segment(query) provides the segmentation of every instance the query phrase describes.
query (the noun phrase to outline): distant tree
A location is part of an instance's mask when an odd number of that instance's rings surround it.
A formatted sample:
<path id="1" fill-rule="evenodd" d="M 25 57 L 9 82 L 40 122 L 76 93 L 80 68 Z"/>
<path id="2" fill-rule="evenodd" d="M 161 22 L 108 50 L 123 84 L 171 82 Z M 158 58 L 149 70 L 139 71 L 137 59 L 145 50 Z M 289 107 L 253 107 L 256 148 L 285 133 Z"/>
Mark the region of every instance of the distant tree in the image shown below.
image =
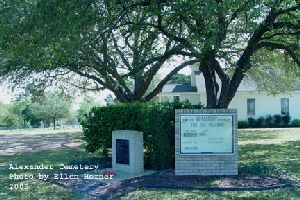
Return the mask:
<path id="1" fill-rule="evenodd" d="M 93 107 L 99 106 L 100 104 L 89 98 L 85 98 L 80 104 L 80 106 L 77 112 L 77 116 L 80 121 L 84 120 L 85 119 L 87 115 Z"/>
<path id="2" fill-rule="evenodd" d="M 28 125 L 28 122 L 23 115 L 24 110 L 27 108 L 30 103 L 30 102 L 24 99 L 19 99 L 19 100 L 11 102 L 11 104 L 9 106 L 9 112 L 12 114 L 17 116 L 20 120 L 22 126 L 25 127 Z"/>
<path id="3" fill-rule="evenodd" d="M 29 122 L 32 127 L 37 128 L 42 124 L 40 123 L 44 120 L 41 118 L 36 117 L 34 114 L 32 114 L 30 107 L 32 106 L 28 105 L 27 106 L 22 112 L 22 115 L 25 121 L 28 122 Z"/>
<path id="4" fill-rule="evenodd" d="M 177 73 L 177 74 L 173 76 L 169 82 L 170 83 L 179 84 L 183 84 L 190 83 L 191 81 L 191 77 L 190 75 L 186 75 Z"/>
<path id="5" fill-rule="evenodd" d="M 17 128 L 21 126 L 25 127 L 27 124 L 25 119 L 22 114 L 23 110 L 25 109 L 28 102 L 22 101 L 14 101 L 7 105 L 0 103 L 0 124 L 3 126 L 5 126 L 11 129 L 13 128 Z"/>
<path id="6" fill-rule="evenodd" d="M 3 121 L 4 125 L 9 128 L 11 129 L 16 128 L 20 127 L 19 126 L 22 122 L 22 121 L 18 115 L 12 113 L 8 113 L 4 116 Z"/>
<path id="7" fill-rule="evenodd" d="M 66 118 L 63 120 L 62 124 L 65 125 L 69 125 L 71 126 L 78 125 L 79 121 L 78 113 L 77 110 L 73 110 L 71 109 L 70 115 Z"/>
<path id="8" fill-rule="evenodd" d="M 0 102 L 0 126 L 4 126 L 5 124 L 4 119 L 6 115 L 8 112 L 7 105 L 4 104 Z"/>
<path id="9" fill-rule="evenodd" d="M 70 112 L 71 103 L 68 99 L 54 93 L 46 93 L 46 94 L 41 102 L 37 103 L 33 103 L 30 107 L 30 112 L 37 118 L 42 119 L 46 121 L 51 121 L 53 124 L 55 130 L 56 128 L 56 123 L 58 119 L 60 119 L 64 118 L 68 116 Z"/>

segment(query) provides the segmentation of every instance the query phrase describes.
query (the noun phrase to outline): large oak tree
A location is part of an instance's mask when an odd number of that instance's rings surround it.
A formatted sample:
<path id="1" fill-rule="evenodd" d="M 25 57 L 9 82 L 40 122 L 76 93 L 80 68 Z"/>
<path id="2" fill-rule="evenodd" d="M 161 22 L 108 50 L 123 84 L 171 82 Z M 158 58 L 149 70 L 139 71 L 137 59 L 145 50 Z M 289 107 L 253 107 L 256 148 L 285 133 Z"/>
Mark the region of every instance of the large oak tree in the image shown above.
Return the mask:
<path id="1" fill-rule="evenodd" d="M 9 79 L 14 81 L 16 85 L 27 81 L 34 82 L 39 86 L 62 78 L 71 85 L 83 89 L 98 90 L 107 89 L 113 92 L 119 102 L 148 101 L 157 95 L 174 74 L 186 66 L 193 64 L 194 60 L 179 62 L 177 66 L 169 70 L 169 74 L 158 83 L 153 89 L 149 87 L 155 76 L 164 65 L 172 60 L 174 55 L 184 55 L 183 45 L 165 37 L 155 28 L 142 24 L 145 22 L 154 23 L 155 19 L 149 15 L 151 7 L 140 9 L 136 4 L 124 5 L 116 1 L 95 0 L 81 1 L 71 0 L 63 1 L 57 0 L 19 1 L 5 1 L 0 4 L 1 19 L 0 54 L 2 58 L 0 73 L 1 79 Z"/>
<path id="2" fill-rule="evenodd" d="M 0 38 L 1 48 L 0 56 L 2 57 L 0 75 L 18 80 L 25 75 L 39 72 L 48 73 L 48 78 L 59 75 L 76 74 L 93 81 L 95 85 L 92 89 L 99 89 L 106 88 L 112 91 L 120 102 L 149 100 L 159 93 L 166 82 L 183 67 L 198 62 L 205 79 L 207 99 L 207 106 L 213 108 L 226 108 L 235 95 L 238 87 L 243 79 L 248 76 L 259 81 L 259 77 L 269 77 L 273 73 L 275 77 L 294 77 L 299 74 L 299 60 L 300 4 L 299 0 L 260 0 L 256 1 L 230 0 L 211 0 L 207 1 L 193 0 L 150 0 L 120 1 L 116 0 L 106 1 L 61 1 L 57 0 L 21 1 L 14 0 L 1 4 L 2 19 L 0 28 L 2 33 Z M 154 76 L 162 66 L 176 55 L 188 56 L 189 60 L 181 63 L 150 92 L 146 92 Z M 217 79 L 221 80 L 220 86 Z"/>
<path id="3" fill-rule="evenodd" d="M 207 106 L 213 108 L 227 108 L 229 104 L 234 97 L 241 82 L 247 75 L 258 82 L 257 77 L 264 78 L 260 75 L 270 75 L 271 72 L 276 72 L 272 75 L 279 79 L 267 84 L 273 84 L 280 81 L 280 75 L 290 76 L 291 80 L 294 75 L 299 77 L 300 55 L 299 41 L 300 33 L 300 0 L 261 0 L 257 1 L 229 0 L 212 0 L 208 1 L 194 0 L 188 1 L 176 0 L 174 1 L 156 1 L 153 14 L 157 19 L 155 23 L 147 23 L 148 25 L 156 28 L 169 38 L 184 45 L 185 49 L 189 51 L 191 57 L 199 61 L 199 68 L 202 72 L 205 79 L 207 102 Z M 222 80 L 219 86 L 217 79 Z M 279 62 L 282 66 L 277 66 Z M 284 64 L 281 60 L 285 60 Z"/>

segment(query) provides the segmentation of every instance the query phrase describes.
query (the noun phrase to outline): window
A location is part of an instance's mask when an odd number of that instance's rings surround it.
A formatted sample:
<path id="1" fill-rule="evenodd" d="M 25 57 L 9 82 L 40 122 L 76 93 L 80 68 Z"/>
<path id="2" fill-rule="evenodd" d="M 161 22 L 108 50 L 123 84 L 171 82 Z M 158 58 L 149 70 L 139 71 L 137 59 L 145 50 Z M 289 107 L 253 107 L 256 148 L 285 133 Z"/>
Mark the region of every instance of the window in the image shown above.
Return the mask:
<path id="1" fill-rule="evenodd" d="M 179 96 L 173 96 L 173 101 L 180 101 L 180 100 Z"/>
<path id="2" fill-rule="evenodd" d="M 250 115 L 255 115 L 255 99 L 247 99 L 247 114 Z"/>
<path id="3" fill-rule="evenodd" d="M 284 115 L 288 115 L 289 113 L 289 99 L 287 98 L 281 98 L 281 114 Z"/>

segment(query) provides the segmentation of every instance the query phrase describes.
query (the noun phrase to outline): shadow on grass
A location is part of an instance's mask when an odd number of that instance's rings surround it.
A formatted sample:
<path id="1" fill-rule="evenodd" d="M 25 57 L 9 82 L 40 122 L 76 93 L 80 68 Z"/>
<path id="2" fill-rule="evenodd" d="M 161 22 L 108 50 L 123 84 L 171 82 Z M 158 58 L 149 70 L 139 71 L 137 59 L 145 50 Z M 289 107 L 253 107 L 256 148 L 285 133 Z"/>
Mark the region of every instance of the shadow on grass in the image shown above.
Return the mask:
<path id="1" fill-rule="evenodd" d="M 0 136 L 1 140 L 0 145 L 0 155 L 12 155 L 18 153 L 24 152 L 28 152 L 44 150 L 56 150 L 60 148 L 66 148 L 71 147 L 78 148 L 85 142 L 81 139 L 82 135 L 78 133 L 61 133 L 59 134 L 50 134 L 30 135 L 22 134 L 8 135 Z"/>
<path id="2" fill-rule="evenodd" d="M 300 141 L 294 141 L 292 142 L 286 142 L 282 144 L 268 144 L 270 145 L 264 144 L 249 144 L 242 146 L 240 146 L 239 150 L 239 154 L 240 164 L 244 165 L 248 165 L 254 162 L 259 163 L 264 163 L 268 165 L 272 165 L 273 166 L 294 174 L 300 179 L 300 169 L 299 165 L 300 161 Z"/>

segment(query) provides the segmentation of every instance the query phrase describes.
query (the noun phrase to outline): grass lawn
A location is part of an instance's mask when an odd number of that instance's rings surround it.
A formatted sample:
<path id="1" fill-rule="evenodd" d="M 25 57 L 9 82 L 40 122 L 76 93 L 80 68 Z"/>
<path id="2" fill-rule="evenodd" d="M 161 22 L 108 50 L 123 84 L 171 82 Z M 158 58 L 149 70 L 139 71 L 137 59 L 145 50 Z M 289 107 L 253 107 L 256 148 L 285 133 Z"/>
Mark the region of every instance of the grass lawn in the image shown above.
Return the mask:
<path id="1" fill-rule="evenodd" d="M 268 169 L 268 167 L 272 169 L 285 170 L 293 177 L 300 180 L 300 129 L 294 129 L 249 129 L 239 130 L 239 166 L 253 166 L 254 173 L 266 173 L 260 168 L 255 168 L 255 166 L 264 166 L 264 169 Z M 202 200 L 241 199 L 275 200 L 300 200 L 300 186 L 292 188 L 285 188 L 266 191 L 262 191 L 256 192 L 257 191 L 219 192 L 208 192 L 196 190 L 181 190 L 159 189 L 146 189 L 138 190 L 129 194 L 122 199 L 166 199 L 197 199 Z"/>
<path id="2" fill-rule="evenodd" d="M 271 174 L 273 169 L 286 170 L 290 176 L 300 180 L 300 129 L 267 129 L 255 130 L 239 130 L 239 166 L 249 166 L 253 173 L 265 173 L 265 170 L 270 170 Z M 46 150 L 18 153 L 14 155 L 0 155 L 0 199 L 22 199 L 26 200 L 37 199 L 71 199 L 87 199 L 84 195 L 57 186 L 49 183 L 35 180 L 23 181 L 10 180 L 8 175 L 12 172 L 8 168 L 7 164 L 44 164 L 57 165 L 63 163 L 67 164 L 75 160 L 83 160 L 97 157 L 98 155 L 91 154 L 84 151 L 83 145 L 79 148 L 67 148 L 52 150 Z M 182 190 L 160 189 L 143 189 L 130 193 L 122 198 L 123 199 L 193 199 L 272 199 L 278 199 L 283 200 L 288 199 L 300 199 L 300 188 L 287 188 L 256 192 L 247 192 L 243 191 L 235 192 L 208 192 L 196 190 Z M 29 185 L 29 189 L 12 191 L 8 189 L 10 184 L 20 182 L 25 183 Z M 39 139 L 50 136 L 44 133 L 38 136 Z M 24 171 L 17 170 L 16 173 L 32 173 L 32 171 Z M 0 134 L 0 142 L 2 136 L 10 133 Z M 256 166 L 264 166 L 263 170 Z M 77 135 L 78 138 L 78 133 L 71 133 Z M 63 133 L 55 133 L 59 135 Z"/>

